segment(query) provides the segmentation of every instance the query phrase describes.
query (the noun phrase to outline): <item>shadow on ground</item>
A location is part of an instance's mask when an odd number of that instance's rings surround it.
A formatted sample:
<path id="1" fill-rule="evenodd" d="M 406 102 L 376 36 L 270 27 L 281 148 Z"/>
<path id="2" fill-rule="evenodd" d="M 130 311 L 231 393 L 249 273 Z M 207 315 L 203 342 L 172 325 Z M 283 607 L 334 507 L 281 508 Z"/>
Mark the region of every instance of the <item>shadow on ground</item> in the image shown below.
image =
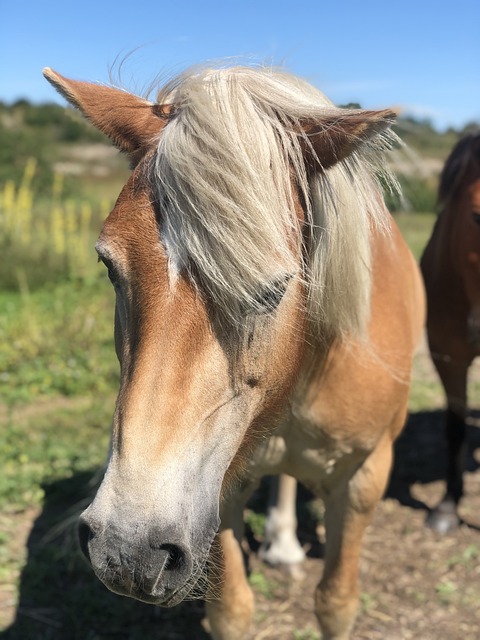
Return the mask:
<path id="1" fill-rule="evenodd" d="M 35 522 L 28 540 L 28 559 L 21 576 L 20 600 L 15 619 L 11 626 L 0 634 L 1 640 L 107 640 L 114 639 L 143 640 L 147 639 L 178 640 L 201 640 L 209 638 L 201 624 L 204 613 L 203 602 L 184 603 L 174 609 L 161 609 L 113 594 L 98 581 L 80 553 L 76 539 L 76 524 L 81 502 L 87 503 L 85 496 L 93 491 L 94 475 L 85 473 L 45 486 L 45 499 L 43 511 Z"/>
<path id="2" fill-rule="evenodd" d="M 400 503 L 413 508 L 428 510 L 427 505 L 411 496 L 411 487 L 415 484 L 427 484 L 438 481 L 444 481 L 447 461 L 447 447 L 445 435 L 445 411 L 436 411 L 423 411 L 411 414 L 404 430 L 395 445 L 395 459 L 390 481 L 386 496 L 392 498 L 397 499 Z M 471 472 L 477 470 L 480 466 L 473 456 L 475 449 L 480 447 L 480 428 L 473 425 L 479 425 L 480 419 L 480 412 L 473 412 L 467 428 L 467 448 L 466 471 Z"/>

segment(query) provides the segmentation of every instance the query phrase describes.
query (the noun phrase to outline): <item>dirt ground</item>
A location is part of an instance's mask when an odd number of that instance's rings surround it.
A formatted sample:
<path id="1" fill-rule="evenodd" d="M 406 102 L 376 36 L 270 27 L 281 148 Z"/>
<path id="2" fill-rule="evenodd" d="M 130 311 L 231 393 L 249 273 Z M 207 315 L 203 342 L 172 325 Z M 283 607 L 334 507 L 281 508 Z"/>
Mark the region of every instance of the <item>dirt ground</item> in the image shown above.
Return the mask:
<path id="1" fill-rule="evenodd" d="M 442 536 L 426 528 L 424 524 L 428 509 L 437 503 L 443 492 L 445 448 L 441 435 L 443 419 L 441 392 L 437 390 L 432 410 L 413 413 L 396 447 L 395 464 L 389 489 L 366 534 L 361 563 L 361 608 L 351 640 L 477 640 L 480 636 L 480 440 L 480 398 L 473 399 L 477 409 L 470 418 L 468 469 L 466 476 L 466 493 L 461 507 L 462 525 L 454 534 Z M 51 573 L 41 580 L 38 574 L 44 548 L 41 541 L 48 525 L 44 514 L 24 511 L 8 522 L 15 530 L 16 542 L 10 553 L 22 553 L 28 540 L 28 554 L 21 580 L 20 601 L 18 608 L 8 585 L 0 592 L 0 607 L 5 628 L 0 637 L 6 640 L 92 640 L 149 638 L 199 640 L 206 639 L 203 605 L 199 602 L 183 604 L 171 610 L 160 610 L 108 594 L 89 573 L 75 573 L 63 556 L 51 564 Z M 317 505 L 305 491 L 299 491 L 299 537 L 309 556 L 296 578 L 261 563 L 255 552 L 259 542 L 250 530 L 245 541 L 256 598 L 255 623 L 247 640 L 314 640 L 320 638 L 313 611 L 313 591 L 321 575 L 323 530 L 310 516 Z M 435 378 L 423 349 L 416 361 L 416 376 Z M 83 593 L 86 589 L 105 598 L 100 608 L 86 606 Z M 54 595 L 41 599 L 42 583 L 47 590 L 48 583 L 58 591 Z M 472 377 L 480 381 L 480 369 L 477 365 Z"/>

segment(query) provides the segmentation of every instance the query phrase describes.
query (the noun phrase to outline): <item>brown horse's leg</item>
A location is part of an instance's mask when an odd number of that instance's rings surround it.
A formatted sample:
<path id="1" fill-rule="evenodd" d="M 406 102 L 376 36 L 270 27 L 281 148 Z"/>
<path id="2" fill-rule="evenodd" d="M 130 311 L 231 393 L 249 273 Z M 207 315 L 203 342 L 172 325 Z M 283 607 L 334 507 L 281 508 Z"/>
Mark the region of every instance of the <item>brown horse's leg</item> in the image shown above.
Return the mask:
<path id="1" fill-rule="evenodd" d="M 465 465 L 466 427 L 465 421 L 467 412 L 467 372 L 470 363 L 435 361 L 436 366 L 447 396 L 446 427 L 447 453 L 447 487 L 446 492 L 442 500 L 431 512 L 427 518 L 427 525 L 441 533 L 447 533 L 458 527 L 460 520 L 457 512 L 457 508 L 463 493 L 463 474 Z"/>
<path id="2" fill-rule="evenodd" d="M 241 640 L 245 635 L 252 621 L 254 609 L 254 603 L 253 594 L 246 576 L 244 556 L 240 544 L 244 533 L 243 514 L 244 500 L 238 499 L 228 503 L 222 510 L 221 516 L 222 524 L 222 530 L 216 539 L 211 554 L 209 577 L 209 590 L 207 604 L 207 613 L 212 635 L 215 640 Z"/>
<path id="3" fill-rule="evenodd" d="M 392 444 L 389 437 L 385 437 L 350 479 L 331 494 L 325 502 L 326 532 L 327 536 L 324 574 L 316 590 L 315 610 L 325 640 L 347 640 L 354 623 L 358 606 L 358 567 L 363 534 L 373 515 L 375 507 L 384 493 L 391 465 L 392 451 Z"/>

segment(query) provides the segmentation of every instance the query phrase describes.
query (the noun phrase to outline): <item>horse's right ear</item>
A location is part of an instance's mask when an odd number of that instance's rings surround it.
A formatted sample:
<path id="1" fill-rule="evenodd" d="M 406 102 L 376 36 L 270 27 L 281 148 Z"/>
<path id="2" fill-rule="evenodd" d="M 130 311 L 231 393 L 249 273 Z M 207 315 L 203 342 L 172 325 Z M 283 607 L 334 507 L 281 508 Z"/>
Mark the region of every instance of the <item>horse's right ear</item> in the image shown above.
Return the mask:
<path id="1" fill-rule="evenodd" d="M 388 109 L 379 111 L 365 110 L 348 110 L 336 109 L 318 121 L 305 122 L 302 126 L 303 133 L 308 140 L 308 146 L 304 149 L 308 163 L 316 169 L 324 170 L 343 160 L 367 141 L 379 134 L 392 124 L 397 114 L 393 111 Z"/>
<path id="2" fill-rule="evenodd" d="M 49 68 L 45 68 L 42 73 L 45 77 L 70 104 L 79 109 L 82 113 L 92 124 L 109 137 L 112 142 L 122 151 L 127 153 L 135 166 L 158 136 L 166 121 L 162 108 L 158 105 L 119 89 L 97 84 L 67 79 Z"/>

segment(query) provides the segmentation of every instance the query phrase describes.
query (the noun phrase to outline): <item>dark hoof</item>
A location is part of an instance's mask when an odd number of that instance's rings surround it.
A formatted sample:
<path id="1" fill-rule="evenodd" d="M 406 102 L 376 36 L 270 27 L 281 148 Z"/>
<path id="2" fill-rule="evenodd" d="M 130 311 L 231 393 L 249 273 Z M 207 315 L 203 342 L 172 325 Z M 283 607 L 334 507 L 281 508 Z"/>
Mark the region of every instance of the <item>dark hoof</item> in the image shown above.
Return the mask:
<path id="1" fill-rule="evenodd" d="M 458 515 L 455 503 L 451 502 L 442 502 L 428 514 L 426 521 L 427 526 L 441 534 L 447 534 L 456 530 L 460 524 L 460 519 Z"/>

